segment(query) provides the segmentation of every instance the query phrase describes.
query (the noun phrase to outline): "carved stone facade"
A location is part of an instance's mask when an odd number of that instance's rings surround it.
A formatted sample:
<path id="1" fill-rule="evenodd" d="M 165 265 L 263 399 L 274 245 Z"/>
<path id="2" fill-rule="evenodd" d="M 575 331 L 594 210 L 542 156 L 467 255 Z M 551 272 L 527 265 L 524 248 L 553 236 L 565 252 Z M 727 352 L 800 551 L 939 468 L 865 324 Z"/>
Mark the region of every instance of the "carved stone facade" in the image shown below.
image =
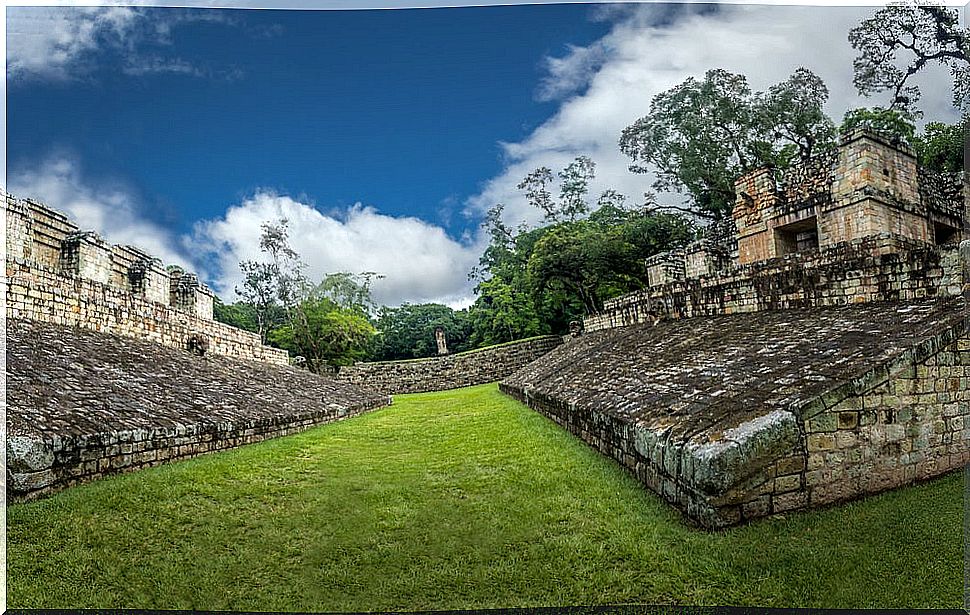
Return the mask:
<path id="1" fill-rule="evenodd" d="M 133 246 L 109 244 L 94 232 L 81 230 L 63 214 L 36 201 L 5 195 L 7 253 L 5 310 L 8 318 L 64 324 L 140 338 L 185 349 L 194 334 L 206 337 L 212 353 L 281 364 L 288 363 L 287 352 L 262 345 L 257 335 L 213 320 L 214 294 L 196 276 L 177 267 L 164 268 L 161 261 Z"/>
<path id="2" fill-rule="evenodd" d="M 912 150 L 901 144 L 893 144 L 878 136 L 860 130 L 843 135 L 838 152 L 822 155 L 799 165 L 776 180 L 773 170 L 762 169 L 740 178 L 736 185 L 737 201 L 733 215 L 738 231 L 738 264 L 742 265 L 803 251 L 825 248 L 840 243 L 884 234 L 934 244 L 959 241 L 963 236 L 964 200 L 961 177 L 947 177 L 919 168 Z M 941 191 L 947 193 L 948 199 L 938 198 Z"/>
<path id="3" fill-rule="evenodd" d="M 728 272 L 737 267 L 799 253 L 805 253 L 871 237 L 892 237 L 937 245 L 957 243 L 968 236 L 965 226 L 968 187 L 964 174 L 939 174 L 918 166 L 912 150 L 904 144 L 890 142 L 880 136 L 859 129 L 842 135 L 839 147 L 799 163 L 783 173 L 766 168 L 753 171 L 736 181 L 737 200 L 731 217 L 709 226 L 704 238 L 681 249 L 653 256 L 647 262 L 649 287 Z"/>

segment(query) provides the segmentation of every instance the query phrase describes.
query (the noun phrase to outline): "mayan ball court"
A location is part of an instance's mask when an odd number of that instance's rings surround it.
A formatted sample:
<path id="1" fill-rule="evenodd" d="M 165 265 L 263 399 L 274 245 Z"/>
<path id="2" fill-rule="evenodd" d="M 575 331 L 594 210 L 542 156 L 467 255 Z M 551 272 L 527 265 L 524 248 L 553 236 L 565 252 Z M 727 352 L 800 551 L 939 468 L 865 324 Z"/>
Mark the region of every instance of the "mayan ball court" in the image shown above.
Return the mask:
<path id="1" fill-rule="evenodd" d="M 823 610 L 917 612 L 970 605 L 970 173 L 970 33 L 965 8 L 906 0 L 877 7 L 730 3 L 568 2 L 351 5 L 341 0 L 266 8 L 242 1 L 230 6 L 27 6 L 7 8 L 6 175 L 0 191 L 4 245 L 5 578 L 0 605 L 15 612 L 520 613 L 652 613 Z"/>

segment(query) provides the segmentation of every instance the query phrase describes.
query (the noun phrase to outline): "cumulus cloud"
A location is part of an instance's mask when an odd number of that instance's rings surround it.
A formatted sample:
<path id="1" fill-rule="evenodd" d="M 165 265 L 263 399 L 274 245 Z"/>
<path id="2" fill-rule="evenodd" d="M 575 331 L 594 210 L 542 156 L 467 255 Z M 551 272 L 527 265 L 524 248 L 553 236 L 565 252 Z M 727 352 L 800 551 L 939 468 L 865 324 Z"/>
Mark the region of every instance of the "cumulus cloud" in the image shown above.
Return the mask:
<path id="1" fill-rule="evenodd" d="M 414 217 L 395 217 L 379 213 L 375 208 L 358 204 L 348 210 L 322 213 L 310 203 L 264 190 L 228 208 L 221 217 L 197 222 L 191 235 L 182 237 L 146 218 L 147 206 L 134 195 L 135 191 L 123 183 L 92 180 L 84 175 L 81 165 L 72 157 L 61 153 L 33 166 L 18 169 L 8 177 L 9 192 L 16 196 L 33 198 L 67 214 L 82 230 L 95 230 L 112 243 L 134 245 L 170 264 L 178 264 L 200 274 L 227 301 L 235 300 L 234 288 L 243 282 L 238 263 L 243 260 L 265 260 L 258 246 L 262 222 L 288 219 L 291 244 L 307 263 L 311 279 L 321 279 L 327 273 L 346 271 L 354 273 L 373 271 L 385 277 L 373 283 L 373 295 L 380 304 L 397 305 L 403 302 L 440 302 L 460 309 L 473 301 L 472 285 L 466 277 L 484 247 L 467 238 L 463 242 L 450 238 L 443 228 Z"/>
<path id="2" fill-rule="evenodd" d="M 198 266 L 181 247 L 181 241 L 165 228 L 147 220 L 144 214 L 144 207 L 126 186 L 101 182 L 97 185 L 85 178 L 79 164 L 69 156 L 60 155 L 52 157 L 33 167 L 19 169 L 8 177 L 9 192 L 15 196 L 33 198 L 67 214 L 83 230 L 95 230 L 111 243 L 134 245 L 161 259 L 167 264 L 176 264 L 198 272 Z"/>
<path id="3" fill-rule="evenodd" d="M 537 87 L 537 98 L 561 100 L 556 113 L 520 141 L 500 143 L 506 161 L 502 173 L 484 182 L 481 191 L 467 200 L 467 215 L 477 216 L 496 203 L 504 203 L 507 223 L 537 223 L 541 216 L 515 187 L 528 172 L 542 165 L 558 171 L 578 155 L 590 155 L 597 164 L 597 177 L 590 186 L 593 199 L 606 188 L 613 188 L 638 201 L 655 179 L 649 174 L 637 175 L 628 171 L 630 160 L 619 151 L 618 142 L 622 130 L 647 112 L 651 98 L 690 77 L 701 78 L 708 69 L 717 67 L 744 74 L 753 90 L 762 90 L 785 79 L 801 65 L 819 74 L 830 88 L 830 98 L 826 111 L 838 122 L 848 108 L 886 104 L 886 100 L 859 98 L 852 84 L 852 61 L 856 53 L 847 42 L 847 31 L 874 12 L 873 8 L 808 6 L 717 6 L 681 5 L 675 10 L 655 5 L 637 5 L 592 13 L 595 19 L 612 21 L 609 33 L 585 47 L 570 47 L 564 55 L 546 59 L 547 74 Z M 943 71 L 928 70 L 920 79 L 925 120 L 953 121 L 957 117 L 952 109 L 949 76 Z M 667 194 L 660 199 L 670 204 L 683 202 L 683 196 Z"/>
<path id="4" fill-rule="evenodd" d="M 258 247 L 262 223 L 286 218 L 289 224 L 291 245 L 308 265 L 310 279 L 321 279 L 327 273 L 345 271 L 356 273 L 371 271 L 385 276 L 372 284 L 374 299 L 383 304 L 397 305 L 403 302 L 437 302 L 459 307 L 470 305 L 472 292 L 466 274 L 476 262 L 483 246 L 455 241 L 440 227 L 414 217 L 394 217 L 379 213 L 376 209 L 358 204 L 343 213 L 324 214 L 308 203 L 268 191 L 260 191 L 228 209 L 221 218 L 198 222 L 192 240 L 193 245 L 208 250 L 216 257 L 219 274 L 211 280 L 215 288 L 226 299 L 233 297 L 235 287 L 243 282 L 238 263 L 243 260 L 265 260 Z"/>

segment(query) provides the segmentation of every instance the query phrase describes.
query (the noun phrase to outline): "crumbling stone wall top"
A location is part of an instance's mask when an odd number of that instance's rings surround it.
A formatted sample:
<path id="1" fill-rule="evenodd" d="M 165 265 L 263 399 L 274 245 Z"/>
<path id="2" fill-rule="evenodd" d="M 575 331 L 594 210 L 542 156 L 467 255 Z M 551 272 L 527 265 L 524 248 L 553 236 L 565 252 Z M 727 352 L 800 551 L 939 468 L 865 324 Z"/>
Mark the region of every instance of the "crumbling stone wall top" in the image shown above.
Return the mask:
<path id="1" fill-rule="evenodd" d="M 4 193 L 4 203 L 6 219 L 7 259 L 55 270 L 68 277 L 85 279 L 130 292 L 149 301 L 165 304 L 208 321 L 213 319 L 213 292 L 193 274 L 185 272 L 179 267 L 174 267 L 183 280 L 169 279 L 169 273 L 162 265 L 161 261 L 137 247 L 128 245 L 111 245 L 94 231 L 81 229 L 64 214 L 30 198 L 20 198 Z"/>

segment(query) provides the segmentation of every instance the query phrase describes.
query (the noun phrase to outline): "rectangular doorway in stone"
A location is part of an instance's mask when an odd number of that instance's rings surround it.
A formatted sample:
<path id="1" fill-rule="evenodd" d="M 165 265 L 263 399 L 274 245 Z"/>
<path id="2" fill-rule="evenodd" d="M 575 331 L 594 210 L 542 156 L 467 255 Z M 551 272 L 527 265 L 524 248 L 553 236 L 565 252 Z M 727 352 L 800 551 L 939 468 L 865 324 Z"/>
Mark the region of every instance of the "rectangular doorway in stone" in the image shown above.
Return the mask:
<path id="1" fill-rule="evenodd" d="M 817 217 L 813 216 L 787 225 L 774 228 L 774 234 L 777 256 L 816 249 L 819 247 Z"/>

